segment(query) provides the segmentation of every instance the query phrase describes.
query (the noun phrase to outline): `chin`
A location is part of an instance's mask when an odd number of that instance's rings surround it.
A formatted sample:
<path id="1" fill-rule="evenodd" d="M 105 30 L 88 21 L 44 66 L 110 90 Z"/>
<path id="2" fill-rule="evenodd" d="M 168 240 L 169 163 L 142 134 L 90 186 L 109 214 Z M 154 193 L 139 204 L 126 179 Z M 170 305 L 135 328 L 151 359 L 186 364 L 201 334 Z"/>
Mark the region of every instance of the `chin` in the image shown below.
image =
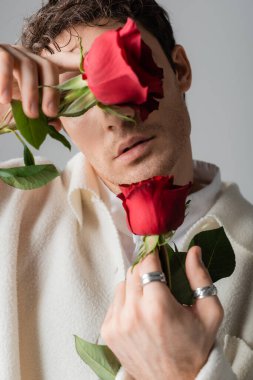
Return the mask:
<path id="1" fill-rule="evenodd" d="M 114 183 L 118 185 L 121 184 L 129 184 L 142 181 L 151 178 L 155 176 L 165 176 L 173 174 L 173 168 L 175 164 L 172 160 L 167 157 L 163 159 L 159 156 L 159 160 L 148 160 L 147 162 L 143 162 L 136 166 L 124 171 L 124 175 L 120 175 Z"/>

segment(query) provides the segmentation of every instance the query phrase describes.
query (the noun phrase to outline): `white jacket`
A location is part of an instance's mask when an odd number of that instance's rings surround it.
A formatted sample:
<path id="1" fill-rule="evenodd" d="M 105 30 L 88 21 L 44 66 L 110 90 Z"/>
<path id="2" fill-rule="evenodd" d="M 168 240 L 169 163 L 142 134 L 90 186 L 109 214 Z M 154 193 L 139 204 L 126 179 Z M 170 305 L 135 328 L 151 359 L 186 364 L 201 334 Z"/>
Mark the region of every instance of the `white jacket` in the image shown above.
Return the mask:
<path id="1" fill-rule="evenodd" d="M 117 231 L 111 216 L 98 194 L 98 182 L 95 174 L 80 152 L 69 163 L 61 175 L 48 185 L 40 189 L 29 191 L 23 191 L 12 188 L 0 181 L 0 380 L 93 380 L 97 379 L 93 372 L 83 363 L 75 351 L 74 334 L 93 342 L 101 342 L 100 329 L 114 292 L 117 283 L 125 278 L 127 267 Z M 202 229 L 213 228 L 223 225 L 236 253 L 237 267 L 232 277 L 217 282 L 219 296 L 225 310 L 225 318 L 219 332 L 219 346 L 213 350 L 207 363 L 198 375 L 197 380 L 233 380 L 235 372 L 239 380 L 253 380 L 253 207 L 242 198 L 236 185 L 224 185 L 223 193 L 209 213 L 194 225 L 185 237 L 185 249 L 192 237 Z M 13 166 L 22 164 L 21 160 L 12 160 L 0 166 Z"/>

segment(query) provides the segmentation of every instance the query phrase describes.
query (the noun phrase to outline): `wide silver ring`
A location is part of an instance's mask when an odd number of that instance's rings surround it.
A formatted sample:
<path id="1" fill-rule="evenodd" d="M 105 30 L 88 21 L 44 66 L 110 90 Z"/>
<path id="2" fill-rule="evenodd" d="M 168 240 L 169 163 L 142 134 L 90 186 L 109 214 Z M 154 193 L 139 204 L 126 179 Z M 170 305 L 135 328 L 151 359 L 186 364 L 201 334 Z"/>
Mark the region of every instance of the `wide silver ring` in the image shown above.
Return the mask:
<path id="1" fill-rule="evenodd" d="M 217 295 L 217 289 L 215 285 L 213 284 L 211 284 L 211 285 L 203 287 L 198 288 L 194 290 L 193 295 L 194 298 L 197 299 L 202 299 L 210 296 L 214 296 Z"/>
<path id="2" fill-rule="evenodd" d="M 149 283 L 155 281 L 161 282 L 166 284 L 167 283 L 165 275 L 163 272 L 148 272 L 150 273 L 146 273 L 141 276 L 141 280 L 142 286 L 144 286 Z"/>

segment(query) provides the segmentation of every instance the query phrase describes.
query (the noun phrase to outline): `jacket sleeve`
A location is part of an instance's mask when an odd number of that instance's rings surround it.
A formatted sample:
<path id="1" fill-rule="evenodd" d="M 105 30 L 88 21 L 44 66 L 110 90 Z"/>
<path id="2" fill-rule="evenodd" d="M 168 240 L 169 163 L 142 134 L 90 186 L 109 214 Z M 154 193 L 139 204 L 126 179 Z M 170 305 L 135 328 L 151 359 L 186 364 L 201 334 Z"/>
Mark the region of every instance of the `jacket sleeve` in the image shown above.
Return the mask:
<path id="1" fill-rule="evenodd" d="M 237 380 L 236 376 L 232 369 L 230 364 L 226 358 L 224 353 L 221 347 L 216 343 L 212 350 L 206 363 L 202 368 L 199 373 L 195 380 Z"/>
<path id="2" fill-rule="evenodd" d="M 249 346 L 244 340 L 234 336 L 226 335 L 224 341 L 224 346 L 223 350 L 217 343 L 214 347 L 205 366 L 201 370 L 195 380 L 213 380 L 214 378 L 217 380 L 253 380 L 253 350 Z"/>
<path id="3" fill-rule="evenodd" d="M 123 367 L 120 367 L 120 368 L 115 378 L 115 380 L 136 380 L 134 379 L 125 371 Z"/>
<path id="4" fill-rule="evenodd" d="M 224 341 L 224 350 L 217 342 L 212 350 L 206 363 L 200 371 L 195 380 L 253 380 L 253 350 L 242 339 L 228 335 L 226 335 Z M 134 380 L 125 372 L 122 366 L 116 376 L 115 380 Z"/>
<path id="5" fill-rule="evenodd" d="M 201 370 L 195 380 L 238 380 L 223 352 L 220 346 L 217 343 L 212 350 L 210 354 L 207 362 Z M 114 379 L 117 380 L 133 380 L 126 372 L 122 366 Z"/>

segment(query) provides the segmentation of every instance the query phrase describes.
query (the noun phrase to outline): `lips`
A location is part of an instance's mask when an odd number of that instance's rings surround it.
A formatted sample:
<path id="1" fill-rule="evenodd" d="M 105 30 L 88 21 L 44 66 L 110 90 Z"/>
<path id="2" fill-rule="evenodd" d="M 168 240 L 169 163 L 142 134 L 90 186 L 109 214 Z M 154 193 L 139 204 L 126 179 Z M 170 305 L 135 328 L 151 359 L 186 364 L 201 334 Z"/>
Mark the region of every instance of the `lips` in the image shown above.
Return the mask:
<path id="1" fill-rule="evenodd" d="M 130 150 L 136 146 L 148 141 L 152 140 L 154 137 L 154 136 L 147 138 L 146 138 L 142 136 L 137 136 L 135 137 L 134 137 L 121 144 L 120 145 L 117 152 L 116 158 L 120 156 L 126 152 Z"/>

